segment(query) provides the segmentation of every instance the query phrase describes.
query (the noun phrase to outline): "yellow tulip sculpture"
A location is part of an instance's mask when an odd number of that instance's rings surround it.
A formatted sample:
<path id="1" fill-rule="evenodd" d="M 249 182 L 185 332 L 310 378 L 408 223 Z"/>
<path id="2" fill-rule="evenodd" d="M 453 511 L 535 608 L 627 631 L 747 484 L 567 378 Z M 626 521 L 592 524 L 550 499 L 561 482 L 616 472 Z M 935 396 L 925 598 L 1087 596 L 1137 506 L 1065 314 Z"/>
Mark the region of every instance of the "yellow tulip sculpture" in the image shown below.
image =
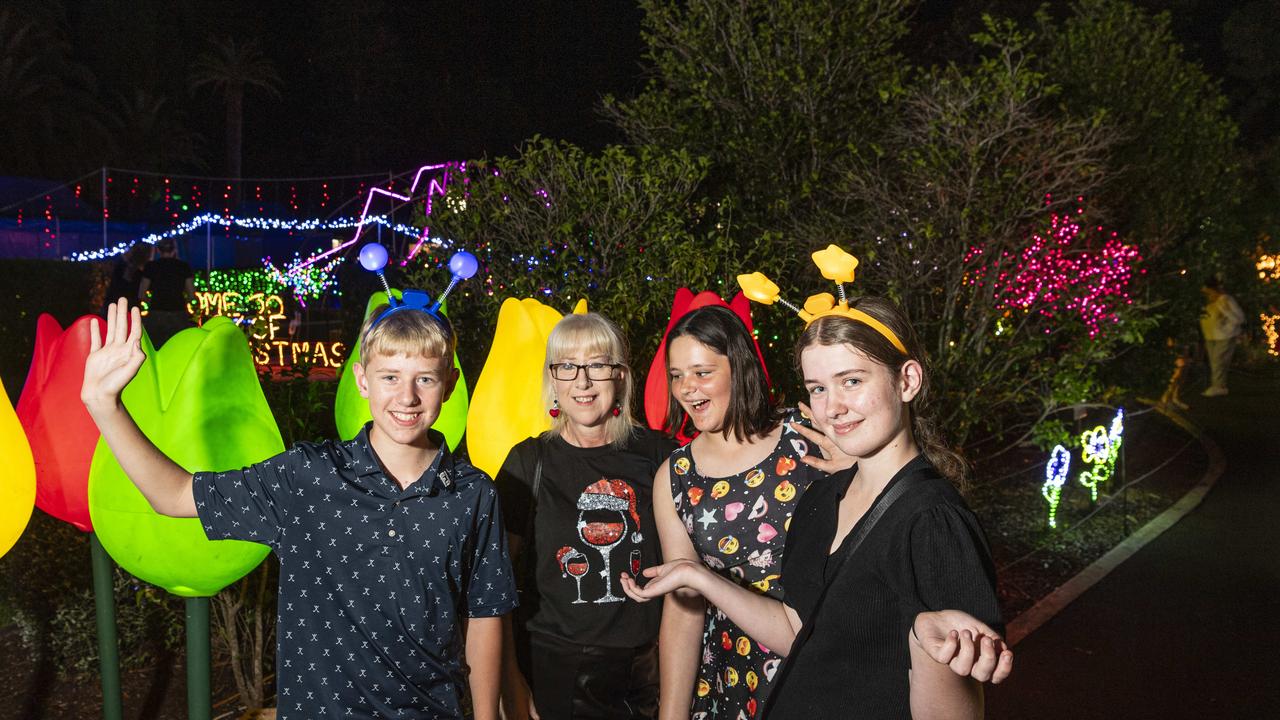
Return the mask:
<path id="1" fill-rule="evenodd" d="M 148 358 L 122 394 L 123 403 L 147 437 L 174 462 L 191 471 L 219 471 L 240 468 L 281 453 L 284 449 L 279 430 L 264 397 L 244 333 L 227 317 L 213 317 L 201 327 L 178 332 L 157 353 L 144 333 L 141 345 Z M 198 519 L 181 519 L 158 515 L 124 473 L 105 442 L 99 441 L 89 473 L 89 507 L 95 532 L 114 561 L 136 576 L 184 598 L 210 596 L 254 569 L 269 552 L 266 545 L 232 540 L 208 541 Z"/>
<path id="2" fill-rule="evenodd" d="M 545 371 L 545 352 L 547 340 L 552 329 L 563 316 L 560 312 L 532 298 L 519 299 L 508 298 L 501 306 L 490 351 L 475 387 L 467 420 L 468 450 L 472 463 L 492 477 L 497 473 L 511 448 L 519 442 L 550 429 L 550 418 L 542 398 L 542 381 Z M 573 311 L 576 315 L 587 312 L 586 299 L 579 301 Z"/>
<path id="3" fill-rule="evenodd" d="M 353 365 L 360 358 L 360 345 L 358 337 L 342 369 L 335 400 L 334 417 L 339 436 L 344 440 L 352 440 L 372 417 L 367 400 L 360 395 L 354 376 Z M 442 407 L 440 415 L 432 426 L 443 434 L 450 449 L 456 448 L 466 429 L 469 400 L 467 386 L 456 351 L 452 362 L 459 373 L 459 379 L 452 394 Z M 366 320 L 375 308 L 387 304 L 386 292 L 375 292 L 367 304 L 365 315 Z M 447 307 L 442 305 L 440 312 L 447 315 Z M 392 290 L 396 297 L 400 297 L 399 291 Z"/>
<path id="4" fill-rule="evenodd" d="M 4 556 L 15 544 L 29 521 L 34 505 L 36 488 L 33 456 L 23 429 L 4 389 L 0 385 L 0 454 L 7 466 L 4 472 L 0 474 L 0 557 Z"/>

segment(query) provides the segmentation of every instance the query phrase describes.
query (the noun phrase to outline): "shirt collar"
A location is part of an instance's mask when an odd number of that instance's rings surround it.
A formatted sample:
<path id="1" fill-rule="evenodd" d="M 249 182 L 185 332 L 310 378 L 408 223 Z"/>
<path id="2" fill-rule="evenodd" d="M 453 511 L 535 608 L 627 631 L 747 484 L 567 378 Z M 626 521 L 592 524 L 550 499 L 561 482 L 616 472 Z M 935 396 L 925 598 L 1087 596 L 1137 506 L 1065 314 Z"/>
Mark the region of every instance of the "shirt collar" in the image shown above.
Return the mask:
<path id="1" fill-rule="evenodd" d="M 456 461 L 442 433 L 433 429 L 427 430 L 431 441 L 440 448 L 433 460 L 420 477 L 403 490 L 384 471 L 369 441 L 369 434 L 372 424 L 369 420 L 348 445 L 357 469 L 356 482 L 368 490 L 391 494 L 396 497 L 408 497 L 418 495 L 434 496 L 442 492 L 453 492 L 456 486 Z"/>

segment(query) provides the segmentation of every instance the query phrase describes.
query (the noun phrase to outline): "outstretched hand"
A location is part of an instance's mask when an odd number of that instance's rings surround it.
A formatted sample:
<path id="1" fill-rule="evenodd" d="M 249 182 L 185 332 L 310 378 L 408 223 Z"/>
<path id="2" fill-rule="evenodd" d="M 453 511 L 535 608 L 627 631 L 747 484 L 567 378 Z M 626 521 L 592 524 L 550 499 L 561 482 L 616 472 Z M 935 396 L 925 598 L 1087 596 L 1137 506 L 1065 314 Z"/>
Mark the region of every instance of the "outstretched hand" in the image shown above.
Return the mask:
<path id="1" fill-rule="evenodd" d="M 810 428 L 794 422 L 790 426 L 821 451 L 821 457 L 813 455 L 804 455 L 800 457 L 801 461 L 814 468 L 827 473 L 832 473 L 852 467 L 856 462 L 856 458 L 846 454 L 825 434 L 826 427 L 815 415 L 809 406 L 803 403 L 798 403 L 799 408 L 804 416 L 811 419 L 814 427 Z"/>
<path id="2" fill-rule="evenodd" d="M 105 339 L 100 339 L 97 319 L 92 323 L 90 345 L 90 351 L 87 357 L 80 399 L 90 408 L 113 406 L 118 402 L 120 394 L 137 373 L 146 356 L 141 347 L 141 316 L 138 307 L 129 308 L 128 299 L 122 298 L 108 307 Z"/>
<path id="3" fill-rule="evenodd" d="M 993 629 L 966 613 L 954 610 L 919 613 L 915 619 L 911 641 L 916 642 L 937 662 L 946 664 L 958 675 L 974 678 L 980 682 L 1000 683 L 1011 674 L 1013 662 L 1013 652 Z"/>
<path id="4" fill-rule="evenodd" d="M 698 594 L 697 583 L 699 579 L 698 574 L 705 571 L 705 566 L 698 562 L 686 559 L 680 559 L 643 569 L 641 575 L 650 579 L 642 588 L 631 576 L 624 572 L 620 577 L 622 587 L 627 596 L 636 601 L 642 603 L 665 595 L 672 592 L 678 592 L 682 595 Z"/>

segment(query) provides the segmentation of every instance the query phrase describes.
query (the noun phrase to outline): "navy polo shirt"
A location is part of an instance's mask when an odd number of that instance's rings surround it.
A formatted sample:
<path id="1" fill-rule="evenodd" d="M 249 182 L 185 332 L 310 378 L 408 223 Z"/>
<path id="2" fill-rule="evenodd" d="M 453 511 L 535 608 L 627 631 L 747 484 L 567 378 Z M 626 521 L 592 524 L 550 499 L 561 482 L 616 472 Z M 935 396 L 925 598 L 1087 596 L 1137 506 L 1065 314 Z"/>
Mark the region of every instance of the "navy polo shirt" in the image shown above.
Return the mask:
<path id="1" fill-rule="evenodd" d="M 368 425 L 350 442 L 300 443 L 284 453 L 239 471 L 195 473 L 194 494 L 200 520 L 209 539 L 239 539 L 267 544 L 276 551 L 280 565 L 277 647 L 277 708 L 281 719 L 344 718 L 462 718 L 463 677 L 459 616 L 488 617 L 509 613 L 518 604 L 495 487 L 485 474 L 449 452 L 441 435 L 432 431 L 441 452 L 418 480 L 403 490 L 383 472 L 369 444 Z"/>

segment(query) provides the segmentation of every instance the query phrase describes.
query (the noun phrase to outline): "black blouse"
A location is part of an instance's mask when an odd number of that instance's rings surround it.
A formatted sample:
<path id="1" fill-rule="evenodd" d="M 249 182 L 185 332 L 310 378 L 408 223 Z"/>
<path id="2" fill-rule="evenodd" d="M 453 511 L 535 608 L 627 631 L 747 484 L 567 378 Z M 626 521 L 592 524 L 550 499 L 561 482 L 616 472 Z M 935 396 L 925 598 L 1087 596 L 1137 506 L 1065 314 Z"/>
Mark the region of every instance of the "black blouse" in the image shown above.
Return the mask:
<path id="1" fill-rule="evenodd" d="M 886 511 L 855 553 L 839 564 L 840 551 L 827 555 L 836 532 L 838 507 L 854 476 L 854 468 L 811 485 L 795 514 L 786 545 L 782 577 L 787 602 L 813 631 L 808 641 L 788 658 L 785 679 L 774 688 L 765 716 L 767 720 L 838 718 L 910 718 L 908 634 L 918 612 L 946 609 L 961 609 L 1003 633 L 996 596 L 994 568 L 985 536 L 976 518 L 953 487 L 922 454 L 902 468 L 884 489 L 908 480 L 910 486 Z M 829 572 L 837 574 L 820 607 L 816 607 Z M 864 518 L 848 533 L 845 543 L 855 536 Z"/>

